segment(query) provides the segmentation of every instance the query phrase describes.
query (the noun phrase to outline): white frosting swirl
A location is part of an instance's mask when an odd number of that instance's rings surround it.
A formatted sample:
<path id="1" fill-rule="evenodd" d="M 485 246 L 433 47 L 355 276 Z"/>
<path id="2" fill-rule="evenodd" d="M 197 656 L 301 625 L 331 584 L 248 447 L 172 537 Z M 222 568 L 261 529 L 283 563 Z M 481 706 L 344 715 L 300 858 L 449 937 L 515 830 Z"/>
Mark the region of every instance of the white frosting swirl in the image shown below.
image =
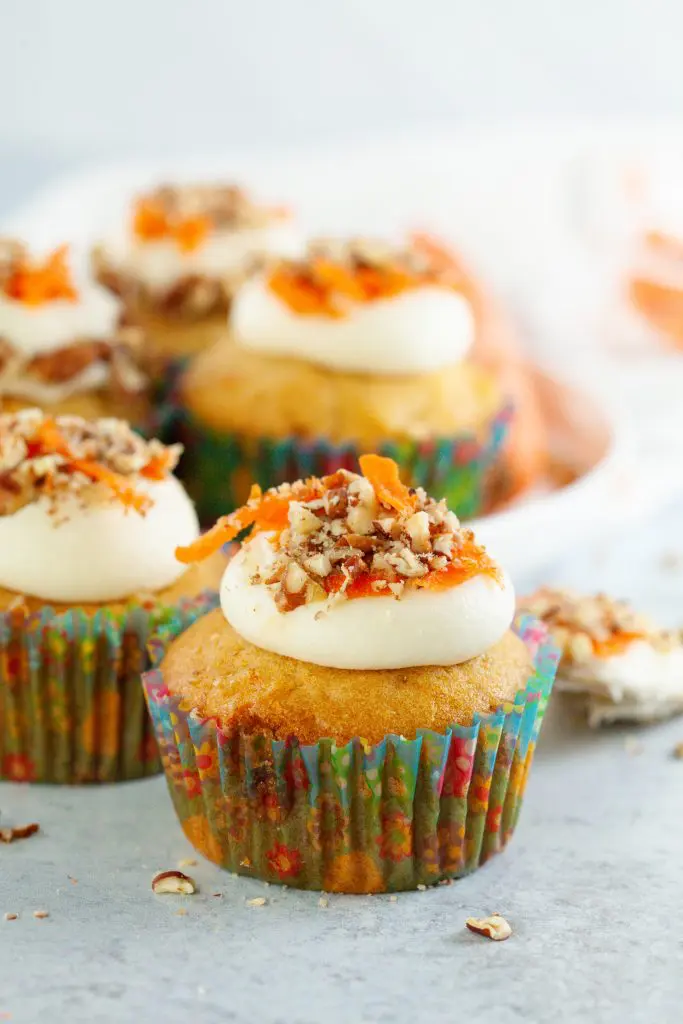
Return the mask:
<path id="1" fill-rule="evenodd" d="M 350 303 L 346 315 L 338 319 L 322 316 L 298 315 L 273 293 L 263 276 L 245 283 L 234 299 L 231 319 L 237 343 L 242 347 L 271 354 L 305 359 L 339 371 L 396 374 L 429 372 L 460 362 L 465 356 L 473 343 L 474 323 L 470 305 L 462 295 L 448 288 L 427 284 L 406 290 L 393 297 L 365 303 Z"/>
<path id="2" fill-rule="evenodd" d="M 605 658 L 593 657 L 585 666 L 573 665 L 569 669 L 561 668 L 565 683 L 569 681 L 572 689 L 606 691 L 613 701 L 683 698 L 683 647 L 675 647 L 669 650 L 658 650 L 646 640 L 633 640 L 623 652 Z"/>
<path id="3" fill-rule="evenodd" d="M 263 568 L 273 556 L 267 535 L 260 535 L 245 545 L 230 562 L 223 576 L 220 591 L 221 606 L 226 619 L 244 639 L 266 650 L 314 664 L 344 669 L 396 669 L 424 665 L 455 665 L 482 654 L 501 638 L 512 622 L 515 602 L 512 584 L 504 573 L 500 582 L 486 575 L 475 576 L 462 584 L 439 592 L 408 588 L 399 601 L 389 596 L 337 599 L 309 603 L 284 613 L 277 609 L 271 590 L 266 585 L 250 582 L 257 567 Z"/>
<path id="4" fill-rule="evenodd" d="M 112 237 L 104 246 L 106 257 L 119 270 L 129 273 L 152 291 L 165 291 L 186 276 L 197 275 L 220 278 L 242 273 L 252 257 L 262 255 L 296 256 L 302 248 L 302 241 L 293 222 L 288 219 L 262 228 L 214 231 L 196 248 L 185 252 L 171 239 L 145 241 L 127 232 Z"/>
<path id="5" fill-rule="evenodd" d="M 50 601 L 70 603 L 117 601 L 141 592 L 153 592 L 172 585 L 184 570 L 175 558 L 175 546 L 193 542 L 200 534 L 195 508 L 178 480 L 170 476 L 158 482 L 131 477 L 131 482 L 139 492 L 149 494 L 154 503 L 144 516 L 114 500 L 86 504 L 81 496 L 60 495 L 57 516 L 45 498 L 28 505 L 11 515 L 0 517 L 0 585 L 13 591 Z"/>
<path id="6" fill-rule="evenodd" d="M 102 287 L 94 284 L 85 284 L 78 287 L 78 296 L 73 302 L 62 298 L 35 305 L 30 305 L 0 294 L 0 338 L 4 339 L 22 356 L 27 359 L 60 349 L 78 340 L 111 338 L 116 332 L 121 310 L 120 302 Z"/>

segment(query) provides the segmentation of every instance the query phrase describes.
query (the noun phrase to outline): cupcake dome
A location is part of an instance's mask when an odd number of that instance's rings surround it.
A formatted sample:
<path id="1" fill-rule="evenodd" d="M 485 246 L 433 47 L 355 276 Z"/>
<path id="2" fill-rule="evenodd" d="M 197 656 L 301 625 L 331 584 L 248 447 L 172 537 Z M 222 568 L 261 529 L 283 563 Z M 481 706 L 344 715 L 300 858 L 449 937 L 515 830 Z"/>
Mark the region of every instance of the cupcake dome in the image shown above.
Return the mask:
<path id="1" fill-rule="evenodd" d="M 245 284 L 234 300 L 231 342 L 217 345 L 197 359 L 181 383 L 181 401 L 186 412 L 187 478 L 203 516 L 215 517 L 219 509 L 245 498 L 243 479 L 251 477 L 264 486 L 310 472 L 322 473 L 354 465 L 360 450 L 371 447 L 396 457 L 412 483 L 445 493 L 465 515 L 479 507 L 481 476 L 501 443 L 509 412 L 493 376 L 467 358 L 474 335 L 472 311 L 460 288 L 460 276 L 448 253 L 418 236 L 400 247 L 365 240 L 312 242 L 304 259 L 284 260 Z M 221 483 L 210 466 L 221 463 Z"/>
<path id="2" fill-rule="evenodd" d="M 213 604 L 212 592 L 222 573 L 222 556 L 185 571 L 173 557 L 177 542 L 193 542 L 199 535 L 196 513 L 180 482 L 171 474 L 180 452 L 154 440 L 144 441 L 123 421 L 108 419 L 91 422 L 72 416 L 50 417 L 35 408 L 0 416 L 0 778 L 17 778 L 16 765 L 23 765 L 22 776 L 37 781 L 104 781 L 150 773 L 157 762 L 138 682 L 146 662 L 145 637 L 164 622 L 187 623 Z"/>
<path id="3" fill-rule="evenodd" d="M 465 873 L 505 844 L 516 819 L 521 791 L 552 680 L 554 656 L 541 628 L 525 621 L 513 632 L 514 596 L 510 581 L 445 504 L 401 483 L 395 464 L 377 456 L 361 457 L 362 476 L 344 471 L 262 492 L 256 488 L 246 506 L 221 520 L 205 537 L 177 553 L 184 562 L 203 557 L 248 527 L 252 532 L 226 568 L 221 585 L 221 607 L 196 623 L 169 645 L 158 671 L 147 675 L 144 685 L 166 761 L 170 791 L 188 836 L 204 816 L 212 844 L 198 847 L 224 866 L 277 881 L 276 846 L 297 851 L 287 883 L 309 888 L 352 886 L 353 891 L 404 888 Z M 440 847 L 439 828 L 462 830 L 457 862 Z M 398 821 L 404 833 L 399 857 L 392 830 Z M 262 817 L 264 799 L 273 812 Z M 452 772 L 460 773 L 455 795 Z M 361 834 L 352 824 L 364 821 Z"/>
<path id="4" fill-rule="evenodd" d="M 181 357 L 202 349 L 225 332 L 227 315 L 234 290 L 264 257 L 296 251 L 300 244 L 291 214 L 287 209 L 258 203 L 236 185 L 163 185 L 135 199 L 129 220 L 92 252 L 95 271 L 101 282 L 124 299 L 129 316 L 146 327 L 152 352 L 161 357 Z"/>
<path id="5" fill-rule="evenodd" d="M 66 247 L 57 250 L 42 260 L 33 260 L 23 243 L 5 239 L 0 245 L 0 397 L 4 409 L 11 411 L 38 403 L 56 413 L 73 413 L 93 417 L 114 414 L 125 409 L 130 419 L 144 420 L 147 410 L 145 377 L 139 368 L 141 331 L 122 326 L 122 303 L 92 281 L 77 282 L 70 269 Z"/>

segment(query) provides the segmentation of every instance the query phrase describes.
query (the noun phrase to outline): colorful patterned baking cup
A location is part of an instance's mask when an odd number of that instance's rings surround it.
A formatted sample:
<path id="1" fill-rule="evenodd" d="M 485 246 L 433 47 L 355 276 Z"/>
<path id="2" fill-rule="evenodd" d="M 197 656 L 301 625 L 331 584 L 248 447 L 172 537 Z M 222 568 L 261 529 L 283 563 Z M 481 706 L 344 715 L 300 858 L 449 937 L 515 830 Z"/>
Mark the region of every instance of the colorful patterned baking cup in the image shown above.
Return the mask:
<path id="1" fill-rule="evenodd" d="M 149 667 L 148 638 L 163 626 L 177 634 L 217 604 L 217 593 L 206 591 L 194 598 L 181 601 L 177 606 L 130 605 L 120 613 L 103 610 L 93 614 L 77 609 L 57 615 L 50 607 L 31 614 L 22 606 L 0 615 L 0 780 L 71 784 L 127 780 L 155 774 L 160 770 L 158 752 L 141 685 L 141 673 Z"/>
<path id="2" fill-rule="evenodd" d="M 264 488 L 311 476 L 323 476 L 343 468 L 358 471 L 358 457 L 368 446 L 359 447 L 352 443 L 336 445 L 322 439 L 309 442 L 296 438 L 278 440 L 252 439 L 219 433 L 205 426 L 189 413 L 172 416 L 167 405 L 164 441 L 180 440 L 186 449 L 178 471 L 197 506 L 200 521 L 207 525 L 244 502 L 254 481 Z M 377 453 L 393 458 L 399 465 L 403 481 L 412 486 L 420 486 L 437 498 L 445 497 L 451 507 L 464 519 L 480 512 L 484 498 L 486 473 L 503 445 L 512 415 L 512 408 L 508 404 L 487 422 L 480 433 L 420 442 L 386 442 L 378 446 Z"/>
<path id="3" fill-rule="evenodd" d="M 443 734 L 424 730 L 412 741 L 392 734 L 373 746 L 358 738 L 339 748 L 329 738 L 303 747 L 294 739 L 284 742 L 238 733 L 227 737 L 215 722 L 183 709 L 166 687 L 158 667 L 142 678 L 174 807 L 187 838 L 204 856 L 232 872 L 305 889 L 350 892 L 399 891 L 467 875 L 505 847 L 516 825 L 535 746 L 557 667 L 558 654 L 541 622 L 525 614 L 514 625 L 533 657 L 533 674 L 512 702 L 487 715 L 477 715 L 472 726 L 454 725 Z M 169 638 L 151 643 L 155 665 Z"/>

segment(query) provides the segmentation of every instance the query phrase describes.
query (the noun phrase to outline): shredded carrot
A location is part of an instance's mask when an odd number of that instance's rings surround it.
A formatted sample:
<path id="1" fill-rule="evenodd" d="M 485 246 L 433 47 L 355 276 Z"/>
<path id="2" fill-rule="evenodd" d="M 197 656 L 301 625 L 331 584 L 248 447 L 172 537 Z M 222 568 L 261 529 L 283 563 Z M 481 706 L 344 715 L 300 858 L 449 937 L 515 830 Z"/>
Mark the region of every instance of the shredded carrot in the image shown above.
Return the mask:
<path id="1" fill-rule="evenodd" d="M 415 585 L 420 588 L 438 592 L 457 586 L 478 575 L 487 575 L 497 580 L 501 577 L 498 568 L 488 555 L 484 549 L 473 541 L 466 544 L 463 550 L 459 551 L 457 562 L 451 563 L 443 569 L 430 572 L 426 575 L 415 580 Z"/>
<path id="2" fill-rule="evenodd" d="M 31 263 L 27 261 L 20 261 L 3 285 L 6 295 L 29 306 L 37 306 L 47 302 L 58 300 L 77 301 L 78 293 L 73 283 L 67 260 L 68 246 L 62 246 L 50 254 L 43 263 Z"/>
<path id="3" fill-rule="evenodd" d="M 359 462 L 361 470 L 366 479 L 371 483 L 380 502 L 389 506 L 400 512 L 416 506 L 416 497 L 411 493 L 409 488 L 400 480 L 398 466 L 395 461 L 389 458 L 372 454 L 367 454 L 360 457 Z"/>
<path id="4" fill-rule="evenodd" d="M 219 519 L 213 527 L 190 545 L 177 548 L 175 554 L 177 559 L 184 564 L 203 561 L 250 526 L 254 526 L 254 532 L 280 532 L 287 526 L 290 498 L 268 493 L 262 497 L 259 486 L 253 485 L 249 501 L 260 501 L 252 507 L 248 504 Z"/>
<path id="5" fill-rule="evenodd" d="M 200 247 L 210 230 L 211 221 L 205 216 L 180 217 L 170 218 L 162 205 L 150 199 L 141 198 L 136 205 L 133 217 L 133 230 L 137 236 L 147 241 L 156 241 L 167 238 L 174 240 L 180 250 L 186 252 L 192 251 Z"/>
<path id="6" fill-rule="evenodd" d="M 625 631 L 615 633 L 607 639 L 602 641 L 597 640 L 593 640 L 593 650 L 596 656 L 601 658 L 605 658 L 623 653 L 633 641 L 643 639 L 644 634 L 637 632 L 631 632 Z"/>
<path id="7" fill-rule="evenodd" d="M 428 265 L 425 269 L 414 270 L 402 265 L 400 259 L 373 266 L 366 265 L 360 259 L 355 267 L 321 255 L 302 263 L 283 261 L 272 270 L 268 283 L 272 291 L 295 312 L 303 316 L 326 316 L 330 318 L 340 318 L 346 315 L 349 302 L 366 303 L 388 298 L 426 283 L 437 283 L 446 288 L 462 290 L 465 276 L 453 253 L 435 239 L 423 234 L 417 234 L 411 237 L 413 248 L 427 259 Z"/>
<path id="8" fill-rule="evenodd" d="M 137 492 L 126 482 L 125 478 L 92 460 L 80 459 L 74 455 L 54 420 L 45 418 L 37 429 L 34 438 L 28 443 L 28 455 L 32 458 L 42 455 L 58 454 L 65 459 L 69 468 L 76 472 L 80 472 L 94 482 L 99 482 L 110 488 L 119 500 L 125 505 L 142 514 L 153 504 L 150 498 Z"/>
<path id="9" fill-rule="evenodd" d="M 148 479 L 158 481 L 164 479 L 168 471 L 169 463 L 169 456 L 167 452 L 153 456 L 145 466 L 140 471 L 140 475 Z"/>

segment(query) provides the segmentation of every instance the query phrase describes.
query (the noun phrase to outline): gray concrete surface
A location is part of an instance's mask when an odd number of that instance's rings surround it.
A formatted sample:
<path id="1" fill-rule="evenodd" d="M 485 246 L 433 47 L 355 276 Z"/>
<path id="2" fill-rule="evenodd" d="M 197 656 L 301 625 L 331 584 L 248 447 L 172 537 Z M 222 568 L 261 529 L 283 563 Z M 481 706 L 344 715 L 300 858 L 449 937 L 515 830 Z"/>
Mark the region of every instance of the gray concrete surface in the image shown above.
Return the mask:
<path id="1" fill-rule="evenodd" d="M 0 785 L 0 809 L 5 823 L 39 820 L 41 834 L 0 849 L 0 1020 L 20 1024 L 47 1021 L 91 1024 L 127 1022 L 277 1024 L 494 1021 L 499 1024 L 680 1022 L 683 996 L 683 937 L 680 926 L 683 837 L 683 762 L 671 758 L 672 747 L 683 738 L 683 719 L 654 727 L 590 734 L 564 701 L 552 699 L 518 833 L 506 853 L 469 878 L 450 886 L 397 897 L 332 897 L 323 909 L 316 896 L 229 876 L 203 861 L 189 869 L 202 887 L 195 897 L 156 897 L 149 888 L 153 874 L 192 854 L 174 818 L 162 779 L 116 787 L 76 790 Z M 683 503 L 664 514 L 644 532 L 585 553 L 547 575 L 553 581 L 605 588 L 633 597 L 669 622 L 683 619 L 683 538 L 679 535 Z M 513 925 L 514 934 L 506 943 L 491 943 L 464 930 L 466 916 L 503 912 Z M 248 907 L 247 899 L 265 896 L 265 906 Z M 33 919 L 37 908 L 50 911 L 47 920 Z M 7 911 L 21 915 L 15 922 L 2 920 Z"/>

